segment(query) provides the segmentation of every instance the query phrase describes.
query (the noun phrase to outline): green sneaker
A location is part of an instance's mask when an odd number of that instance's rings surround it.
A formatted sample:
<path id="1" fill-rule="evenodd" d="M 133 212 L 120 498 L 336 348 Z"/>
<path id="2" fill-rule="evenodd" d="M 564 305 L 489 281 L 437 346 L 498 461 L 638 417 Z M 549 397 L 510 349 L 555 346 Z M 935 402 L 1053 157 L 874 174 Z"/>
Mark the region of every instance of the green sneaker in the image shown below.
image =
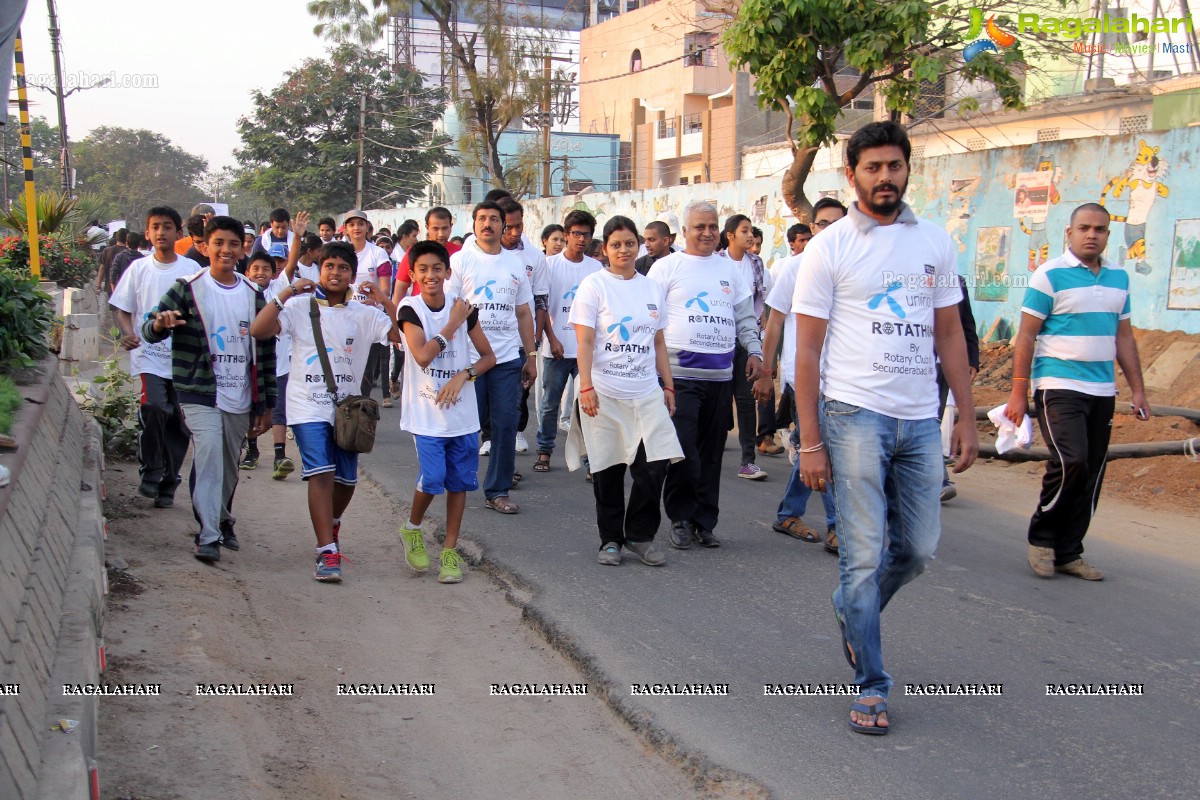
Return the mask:
<path id="1" fill-rule="evenodd" d="M 439 582 L 444 584 L 457 583 L 463 581 L 463 576 L 461 568 L 463 561 L 456 548 L 445 548 L 441 551 L 440 558 L 441 566 L 438 578 Z"/>
<path id="2" fill-rule="evenodd" d="M 399 531 L 404 547 L 406 563 L 417 572 L 425 572 L 430 566 L 423 539 L 423 531 L 403 526 Z"/>
<path id="3" fill-rule="evenodd" d="M 272 478 L 275 480 L 283 480 L 295 470 L 295 465 L 291 458 L 285 457 L 274 459 Z"/>

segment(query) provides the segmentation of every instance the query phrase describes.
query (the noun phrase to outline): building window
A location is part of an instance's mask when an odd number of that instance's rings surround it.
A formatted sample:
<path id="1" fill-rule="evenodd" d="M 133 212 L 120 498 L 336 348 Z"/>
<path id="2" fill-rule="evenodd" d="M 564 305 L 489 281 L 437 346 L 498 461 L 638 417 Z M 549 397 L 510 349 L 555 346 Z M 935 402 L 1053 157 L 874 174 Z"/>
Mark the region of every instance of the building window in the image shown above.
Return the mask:
<path id="1" fill-rule="evenodd" d="M 684 35 L 684 56 L 685 66 L 693 67 L 704 66 L 715 66 L 715 60 L 714 51 L 717 44 L 717 33 L 697 32 Z"/>
<path id="2" fill-rule="evenodd" d="M 634 49 L 631 55 L 630 70 L 633 73 L 640 72 L 642 68 L 642 56 L 639 49 Z"/>
<path id="3" fill-rule="evenodd" d="M 674 117 L 669 119 L 659 120 L 657 124 L 657 138 L 662 139 L 674 138 L 676 135 L 676 122 Z"/>
<path id="4" fill-rule="evenodd" d="M 462 203 L 468 204 L 473 202 L 472 195 L 472 180 L 468 177 L 461 177 L 461 183 Z"/>
<path id="5" fill-rule="evenodd" d="M 689 180 L 686 176 L 680 178 L 680 185 L 687 185 L 689 184 Z"/>
<path id="6" fill-rule="evenodd" d="M 1119 134 L 1134 134 L 1146 132 L 1149 128 L 1148 119 L 1148 115 L 1140 115 L 1120 118 L 1119 129 Z"/>
<path id="7" fill-rule="evenodd" d="M 1048 129 L 1039 129 L 1037 133 L 1037 140 L 1039 143 L 1044 142 L 1056 141 L 1060 139 L 1060 128 L 1050 128 Z"/>
<path id="8" fill-rule="evenodd" d="M 975 151 L 984 150 L 988 148 L 988 143 L 986 139 L 979 137 L 972 137 L 967 140 L 967 145 L 970 150 Z"/>
<path id="9" fill-rule="evenodd" d="M 693 184 L 698 184 L 702 182 L 702 178 L 700 175 L 696 175 L 693 179 Z"/>
<path id="10" fill-rule="evenodd" d="M 703 130 L 702 116 L 699 112 L 693 114 L 685 115 L 682 119 L 683 134 L 697 133 Z"/>
<path id="11" fill-rule="evenodd" d="M 925 151 L 925 144 L 920 144 L 918 145 L 913 145 L 911 148 L 911 158 L 923 158 Z"/>

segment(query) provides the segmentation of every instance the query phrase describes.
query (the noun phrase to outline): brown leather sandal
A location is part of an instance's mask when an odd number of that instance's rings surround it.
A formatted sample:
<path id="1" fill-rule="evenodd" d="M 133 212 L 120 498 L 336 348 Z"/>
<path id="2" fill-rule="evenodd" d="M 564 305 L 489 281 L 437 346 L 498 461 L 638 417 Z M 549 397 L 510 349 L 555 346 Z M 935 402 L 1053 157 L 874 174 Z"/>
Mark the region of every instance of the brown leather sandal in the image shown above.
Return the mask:
<path id="1" fill-rule="evenodd" d="M 811 528 L 800 519 L 795 517 L 789 517 L 781 522 L 777 522 L 772 525 L 772 529 L 777 532 L 799 539 L 809 543 L 817 543 L 821 542 L 821 537 L 818 531 Z"/>
<path id="2" fill-rule="evenodd" d="M 490 499 L 485 500 L 485 507 L 507 515 L 517 514 L 519 511 L 519 506 L 513 502 L 506 496 L 501 495 Z"/>
<path id="3" fill-rule="evenodd" d="M 532 468 L 533 472 L 550 472 L 550 463 L 551 457 L 549 453 L 539 452 Z"/>

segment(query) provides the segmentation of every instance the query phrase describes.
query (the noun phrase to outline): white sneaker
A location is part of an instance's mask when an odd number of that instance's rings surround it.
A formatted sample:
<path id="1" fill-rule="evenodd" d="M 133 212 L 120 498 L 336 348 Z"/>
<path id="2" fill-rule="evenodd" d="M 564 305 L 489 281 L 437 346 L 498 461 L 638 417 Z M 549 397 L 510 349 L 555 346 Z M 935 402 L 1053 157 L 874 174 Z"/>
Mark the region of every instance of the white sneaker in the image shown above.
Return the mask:
<path id="1" fill-rule="evenodd" d="M 529 448 L 527 440 L 522 432 L 517 432 L 515 439 L 515 446 L 516 452 L 523 453 L 528 452 Z"/>
<path id="2" fill-rule="evenodd" d="M 489 456 L 491 444 L 490 440 L 483 442 L 479 449 L 479 456 Z"/>
<path id="3" fill-rule="evenodd" d="M 790 465 L 795 465 L 797 458 L 797 452 L 791 441 L 790 434 L 790 430 L 786 429 L 780 429 L 778 437 L 786 451 L 787 457 Z"/>
<path id="4" fill-rule="evenodd" d="M 570 421 L 569 419 L 565 420 L 560 420 L 558 426 L 561 431 L 565 433 L 569 433 L 571 428 Z"/>

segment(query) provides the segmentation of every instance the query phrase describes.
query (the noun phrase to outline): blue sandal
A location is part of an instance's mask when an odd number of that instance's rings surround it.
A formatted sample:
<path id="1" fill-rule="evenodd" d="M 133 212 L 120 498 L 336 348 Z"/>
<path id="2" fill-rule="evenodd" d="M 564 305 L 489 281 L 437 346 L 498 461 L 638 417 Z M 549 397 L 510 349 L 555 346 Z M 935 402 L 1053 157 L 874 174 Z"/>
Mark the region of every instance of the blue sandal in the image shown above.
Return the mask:
<path id="1" fill-rule="evenodd" d="M 878 726 L 878 716 L 887 712 L 887 705 L 886 700 L 881 700 L 873 705 L 855 701 L 851 707 L 851 711 L 870 716 L 876 724 L 868 726 L 857 723 L 851 718 L 849 722 L 850 728 L 856 732 L 869 735 L 886 735 L 891 726 Z"/>
<path id="2" fill-rule="evenodd" d="M 834 604 L 835 618 L 840 629 L 842 646 L 844 656 L 847 662 L 852 669 L 857 669 L 852 651 L 849 646 L 845 631 L 845 624 L 844 619 Z"/>

